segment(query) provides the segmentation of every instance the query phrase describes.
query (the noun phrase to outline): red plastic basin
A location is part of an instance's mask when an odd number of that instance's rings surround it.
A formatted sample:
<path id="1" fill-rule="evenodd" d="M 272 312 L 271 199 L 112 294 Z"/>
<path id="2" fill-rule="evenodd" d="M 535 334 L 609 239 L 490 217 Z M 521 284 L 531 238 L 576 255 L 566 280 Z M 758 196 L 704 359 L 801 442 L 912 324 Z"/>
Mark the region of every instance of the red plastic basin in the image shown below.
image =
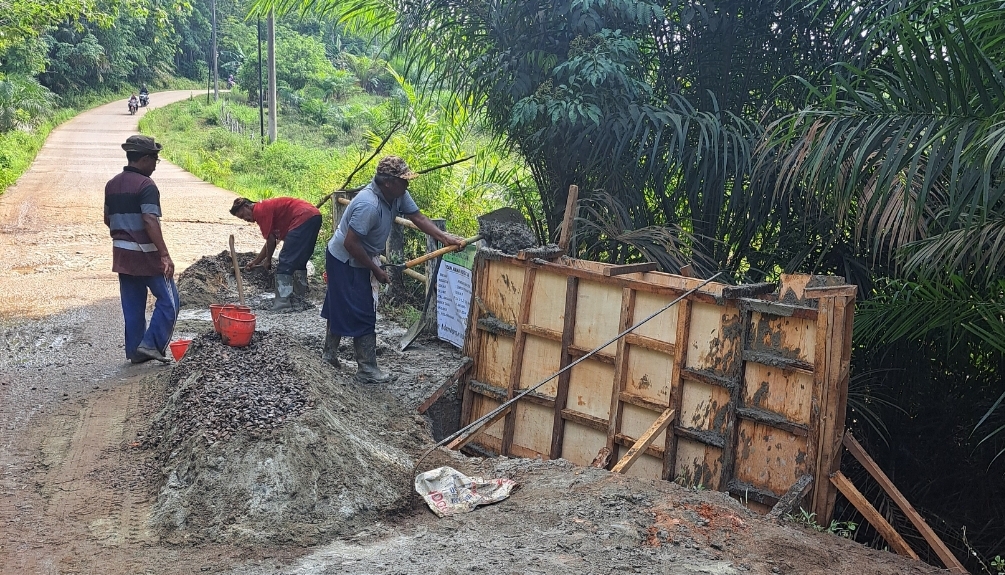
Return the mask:
<path id="1" fill-rule="evenodd" d="M 176 361 L 180 361 L 186 352 L 192 340 L 190 339 L 179 339 L 169 344 L 172 355 Z"/>
<path id="2" fill-rule="evenodd" d="M 219 327 L 219 332 L 225 345 L 236 347 L 243 347 L 249 345 L 255 330 L 256 320 L 256 316 L 252 313 L 233 310 L 221 310 L 218 321 Z"/>
<path id="3" fill-rule="evenodd" d="M 248 313 L 252 312 L 250 307 L 233 304 L 210 304 L 211 317 L 215 332 L 219 333 L 220 331 L 218 323 L 220 313 L 224 310 L 238 311 Z"/>

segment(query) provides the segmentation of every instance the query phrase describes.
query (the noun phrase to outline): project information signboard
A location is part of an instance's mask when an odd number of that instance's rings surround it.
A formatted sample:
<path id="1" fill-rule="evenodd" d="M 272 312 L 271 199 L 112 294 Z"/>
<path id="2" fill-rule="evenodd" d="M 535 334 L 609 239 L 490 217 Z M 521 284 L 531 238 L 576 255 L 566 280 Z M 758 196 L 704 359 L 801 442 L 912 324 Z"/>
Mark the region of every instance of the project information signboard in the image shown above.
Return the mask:
<path id="1" fill-rule="evenodd" d="M 438 338 L 462 349 L 465 337 L 472 291 L 472 271 L 477 248 L 472 245 L 462 251 L 444 254 L 437 277 L 437 304 Z"/>

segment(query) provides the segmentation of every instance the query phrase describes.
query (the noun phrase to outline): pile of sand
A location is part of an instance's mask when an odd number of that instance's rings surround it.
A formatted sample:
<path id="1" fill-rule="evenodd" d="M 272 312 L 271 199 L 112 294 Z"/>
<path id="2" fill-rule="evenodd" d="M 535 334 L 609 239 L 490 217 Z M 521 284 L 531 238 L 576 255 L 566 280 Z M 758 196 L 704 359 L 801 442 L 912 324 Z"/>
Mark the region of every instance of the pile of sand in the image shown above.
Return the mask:
<path id="1" fill-rule="evenodd" d="M 150 521 L 162 538 L 174 542 L 210 540 L 231 543 L 293 543 L 307 545 L 359 531 L 362 526 L 408 507 L 411 490 L 413 456 L 431 441 L 421 417 L 410 414 L 388 393 L 351 384 L 351 375 L 340 373 L 283 335 L 255 333 L 256 343 L 241 351 L 224 346 L 213 336 L 204 336 L 172 370 L 159 377 L 169 378 L 166 405 L 154 418 L 144 440 L 162 462 L 163 480 Z M 247 397 L 259 392 L 274 393 L 275 387 L 242 384 L 234 375 L 234 364 L 260 369 L 268 363 L 283 367 L 282 387 L 294 382 L 299 389 L 287 391 L 299 406 L 274 417 L 267 411 L 278 399 Z M 266 421 L 264 425 L 233 425 L 222 435 L 209 432 L 220 429 L 220 413 L 227 413 L 226 397 L 230 397 L 235 409 L 266 409 L 256 421 Z M 244 390 L 237 394 L 220 394 L 229 378 Z M 191 398 L 212 396 L 215 400 L 200 403 Z"/>

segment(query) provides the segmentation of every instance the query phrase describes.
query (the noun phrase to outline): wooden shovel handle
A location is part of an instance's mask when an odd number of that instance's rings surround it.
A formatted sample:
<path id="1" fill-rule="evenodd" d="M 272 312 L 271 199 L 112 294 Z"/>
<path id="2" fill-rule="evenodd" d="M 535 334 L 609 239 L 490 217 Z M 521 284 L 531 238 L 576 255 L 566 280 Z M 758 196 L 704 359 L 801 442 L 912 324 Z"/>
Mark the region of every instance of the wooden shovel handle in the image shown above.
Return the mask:
<path id="1" fill-rule="evenodd" d="M 452 245 L 441 248 L 409 261 L 406 262 L 401 266 L 407 269 L 418 265 L 447 253 L 453 252 L 462 249 L 469 245 L 483 238 L 481 235 L 477 235 L 463 240 L 463 245 L 461 246 Z"/>
<path id="2" fill-rule="evenodd" d="M 230 253 L 234 268 L 238 287 L 240 305 L 245 305 L 245 300 L 244 296 L 243 283 L 240 267 L 236 256 L 234 235 L 230 235 L 229 241 Z"/>

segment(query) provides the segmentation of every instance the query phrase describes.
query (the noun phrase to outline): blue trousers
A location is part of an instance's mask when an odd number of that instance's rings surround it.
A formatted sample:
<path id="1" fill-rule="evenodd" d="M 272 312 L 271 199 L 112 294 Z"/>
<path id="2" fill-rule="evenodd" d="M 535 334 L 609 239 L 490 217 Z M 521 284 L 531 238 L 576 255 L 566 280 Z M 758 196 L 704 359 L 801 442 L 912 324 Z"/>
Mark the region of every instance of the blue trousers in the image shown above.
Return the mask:
<path id="1" fill-rule="evenodd" d="M 178 291 L 175 282 L 162 276 L 135 276 L 119 273 L 120 296 L 125 326 L 125 351 L 127 359 L 133 359 L 137 347 L 141 346 L 165 352 L 172 336 L 179 312 L 180 303 Z M 148 289 L 156 299 L 154 310 L 148 327 L 146 321 L 145 313 Z"/>

